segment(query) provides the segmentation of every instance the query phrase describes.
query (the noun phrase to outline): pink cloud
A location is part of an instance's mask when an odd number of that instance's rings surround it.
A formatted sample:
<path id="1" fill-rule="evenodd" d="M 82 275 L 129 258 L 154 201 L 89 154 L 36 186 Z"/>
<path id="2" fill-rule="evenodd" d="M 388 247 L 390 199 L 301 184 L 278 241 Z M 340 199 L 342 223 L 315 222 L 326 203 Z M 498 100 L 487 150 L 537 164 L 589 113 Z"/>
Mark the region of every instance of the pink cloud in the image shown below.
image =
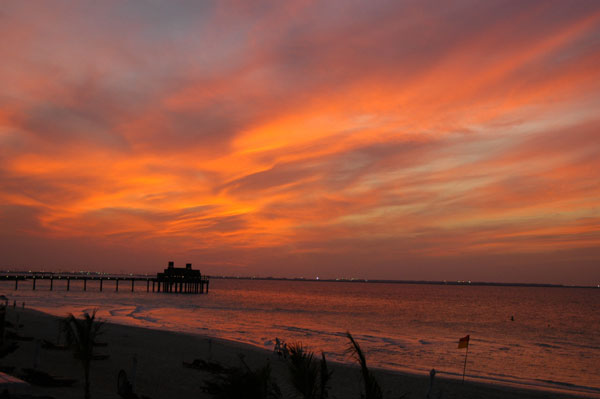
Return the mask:
<path id="1" fill-rule="evenodd" d="M 203 263 L 214 273 L 299 275 L 307 270 L 325 276 L 437 279 L 445 278 L 502 279 L 516 262 L 523 268 L 512 280 L 592 283 L 600 277 L 591 264 L 598 259 L 598 145 L 599 76 L 597 43 L 600 9 L 596 2 L 526 4 L 458 2 L 442 6 L 431 3 L 316 3 L 296 1 L 277 4 L 223 2 L 173 5 L 101 2 L 68 6 L 13 2 L 4 6 L 0 26 L 0 82 L 0 230 L 8 263 L 75 267 L 80 261 L 97 268 L 124 267 L 147 271 L 148 260 L 178 256 Z M 62 253 L 77 244 L 76 256 Z M 140 254 L 137 263 L 124 253 Z M 572 278 L 571 266 L 582 272 Z"/>

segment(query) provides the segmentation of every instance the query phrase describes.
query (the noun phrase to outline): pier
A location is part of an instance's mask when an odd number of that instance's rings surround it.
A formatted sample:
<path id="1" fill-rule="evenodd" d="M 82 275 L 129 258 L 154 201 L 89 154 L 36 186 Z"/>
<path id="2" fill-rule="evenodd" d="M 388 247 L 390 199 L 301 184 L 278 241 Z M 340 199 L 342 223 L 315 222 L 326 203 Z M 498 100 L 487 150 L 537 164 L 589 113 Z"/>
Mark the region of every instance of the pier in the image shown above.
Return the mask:
<path id="1" fill-rule="evenodd" d="M 208 293 L 209 285 L 209 278 L 201 274 L 199 270 L 193 270 L 192 265 L 188 263 L 185 268 L 174 268 L 174 262 L 169 262 L 167 269 L 155 276 L 138 274 L 114 274 L 83 272 L 79 273 L 69 272 L 44 272 L 22 271 L 0 271 L 0 281 L 14 281 L 14 289 L 18 291 L 20 282 L 31 281 L 32 291 L 41 288 L 36 285 L 38 281 L 48 282 L 48 287 L 50 291 L 61 289 L 71 291 L 71 281 L 83 281 L 83 291 L 88 291 L 88 282 L 94 282 L 100 292 L 106 289 L 108 284 L 112 285 L 116 292 L 123 289 L 135 292 L 137 282 L 138 290 L 143 288 L 147 292 L 193 294 L 201 294 Z"/>

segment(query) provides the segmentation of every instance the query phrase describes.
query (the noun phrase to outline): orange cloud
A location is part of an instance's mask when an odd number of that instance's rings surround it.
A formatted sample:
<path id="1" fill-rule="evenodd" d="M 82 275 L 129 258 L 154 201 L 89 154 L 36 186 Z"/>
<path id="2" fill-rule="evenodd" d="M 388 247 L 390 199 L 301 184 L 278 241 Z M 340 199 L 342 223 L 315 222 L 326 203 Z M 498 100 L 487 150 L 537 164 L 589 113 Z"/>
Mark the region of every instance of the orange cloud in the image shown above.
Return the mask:
<path id="1" fill-rule="evenodd" d="M 511 280 L 596 283 L 599 240 L 598 121 L 600 78 L 597 44 L 600 9 L 596 3 L 503 4 L 491 2 L 475 7 L 459 1 L 443 9 L 425 4 L 315 4 L 296 1 L 268 7 L 223 3 L 171 7 L 112 4 L 77 5 L 67 13 L 59 6 L 12 3 L 3 13 L 0 77 L 4 89 L 0 97 L 0 234 L 7 264 L 74 266 L 81 262 L 99 269 L 127 267 L 152 273 L 156 259 L 177 257 L 206 265 L 211 273 L 346 276 L 385 278 L 504 280 L 509 266 L 526 260 L 522 272 Z"/>

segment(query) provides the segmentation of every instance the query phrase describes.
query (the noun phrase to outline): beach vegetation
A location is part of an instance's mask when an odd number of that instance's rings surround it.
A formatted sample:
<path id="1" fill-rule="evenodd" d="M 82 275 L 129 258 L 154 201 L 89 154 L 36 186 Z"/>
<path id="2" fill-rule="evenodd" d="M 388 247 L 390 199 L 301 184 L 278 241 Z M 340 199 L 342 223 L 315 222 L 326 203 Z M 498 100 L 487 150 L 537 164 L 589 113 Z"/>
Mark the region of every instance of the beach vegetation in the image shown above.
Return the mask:
<path id="1" fill-rule="evenodd" d="M 320 373 L 320 399 L 327 399 L 329 390 L 329 382 L 334 371 L 329 371 L 327 364 L 326 358 L 324 352 L 321 352 Z"/>
<path id="2" fill-rule="evenodd" d="M 350 342 L 347 352 L 349 354 L 359 363 L 361 370 L 361 374 L 365 391 L 362 397 L 366 399 L 383 399 L 383 395 L 381 387 L 373 374 L 368 368 L 365 355 L 357 341 L 353 337 L 349 331 L 346 335 Z"/>
<path id="3" fill-rule="evenodd" d="M 314 357 L 314 353 L 306 350 L 301 343 L 296 343 L 289 346 L 288 368 L 291 382 L 293 387 L 301 394 L 303 399 L 328 399 L 328 383 L 333 373 L 328 370 L 326 359 L 324 353 L 322 353 L 320 362 Z"/>
<path id="4" fill-rule="evenodd" d="M 268 362 L 265 366 L 255 369 L 251 369 L 244 361 L 240 355 L 243 367 L 224 367 L 214 368 L 213 379 L 205 381 L 204 391 L 208 393 L 217 399 L 279 399 L 283 397 L 280 388 L 274 381 L 271 375 L 271 368 Z"/>
<path id="5" fill-rule="evenodd" d="M 97 309 L 94 309 L 91 314 L 85 312 L 82 319 L 76 318 L 73 314 L 69 314 L 63 321 L 63 329 L 67 345 L 72 349 L 76 358 L 80 360 L 84 373 L 85 382 L 84 387 L 84 391 L 85 399 L 91 398 L 90 387 L 90 368 L 94 355 L 94 346 L 96 342 L 96 338 L 100 335 L 104 325 L 104 322 L 96 320 L 96 315 Z"/>

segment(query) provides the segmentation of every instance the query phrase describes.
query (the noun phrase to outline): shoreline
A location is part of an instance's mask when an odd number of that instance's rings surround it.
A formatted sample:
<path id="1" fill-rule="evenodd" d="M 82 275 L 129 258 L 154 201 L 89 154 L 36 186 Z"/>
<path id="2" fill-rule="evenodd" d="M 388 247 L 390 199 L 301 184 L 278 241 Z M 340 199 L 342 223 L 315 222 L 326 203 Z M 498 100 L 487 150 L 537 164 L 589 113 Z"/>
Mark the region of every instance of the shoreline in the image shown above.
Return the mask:
<path id="1" fill-rule="evenodd" d="M 242 354 L 246 362 L 254 369 L 268 363 L 272 366 L 272 374 L 287 398 L 292 391 L 287 380 L 287 363 L 268 350 L 246 343 L 202 335 L 119 324 L 106 321 L 105 332 L 100 339 L 109 345 L 105 348 L 98 348 L 97 352 L 108 354 L 110 359 L 93 362 L 91 371 L 92 385 L 92 397 L 116 397 L 117 374 L 121 368 L 131 374 L 134 355 L 138 363 L 136 374 L 135 388 L 138 393 L 152 398 L 187 397 L 210 398 L 201 389 L 204 380 L 210 379 L 210 375 L 204 372 L 183 367 L 182 362 L 190 362 L 197 358 L 216 361 L 229 366 L 237 366 L 241 364 L 238 354 Z M 436 377 L 434 392 L 443 392 L 443 398 L 598 398 L 600 394 L 541 387 L 525 387 L 520 384 L 509 385 L 484 381 L 474 381 L 469 376 L 463 385 L 460 380 L 440 373 Z M 40 369 L 59 376 L 78 379 L 77 385 L 70 388 L 46 388 L 41 390 L 32 386 L 32 394 L 43 394 L 61 398 L 80 397 L 82 393 L 82 374 L 81 367 L 69 352 L 40 350 L 39 359 Z M 429 375 L 371 367 L 377 377 L 386 397 L 397 397 L 407 391 L 407 398 L 425 398 L 429 384 Z M 33 309 L 16 309 L 8 308 L 7 320 L 15 323 L 18 313 L 20 322 L 24 324 L 21 334 L 56 342 L 59 317 Z M 328 364 L 334 372 L 331 382 L 331 397 L 340 398 L 360 397 L 361 384 L 357 366 L 328 360 Z M 35 355 L 35 342 L 22 342 L 19 350 L 0 359 L 0 366 L 13 366 L 16 370 L 32 366 Z"/>
<path id="2" fill-rule="evenodd" d="M 516 380 L 516 376 L 501 376 L 475 375 L 467 373 L 465 381 L 470 381 L 471 383 L 520 389 L 571 395 L 567 397 L 600 398 L 600 389 L 559 382 L 527 379 Z M 108 322 L 115 325 L 139 328 L 193 336 L 208 340 L 217 341 L 232 347 L 239 347 L 240 352 L 250 348 L 253 350 L 262 351 L 267 355 L 273 353 L 265 345 L 257 342 L 245 341 L 225 338 L 207 335 L 200 332 L 180 331 L 163 328 L 136 325 L 135 323 L 127 323 L 128 319 L 121 319 L 122 322 Z M 369 362 L 368 347 L 364 343 L 363 348 L 367 353 L 367 361 L 371 370 L 377 370 L 381 373 L 396 374 L 402 377 L 417 378 L 428 377 L 430 370 L 409 368 L 405 366 L 388 367 L 374 366 L 373 362 Z M 445 379 L 456 382 L 462 383 L 462 374 L 438 369 L 436 368 L 436 379 Z M 341 367 L 356 368 L 356 364 L 350 360 L 346 361 L 327 359 L 328 363 L 335 364 Z M 54 317 L 60 317 L 54 314 L 48 313 L 43 310 L 35 310 Z M 319 355 L 321 351 L 315 349 L 315 354 Z M 310 342 L 302 342 L 310 347 Z"/>
<path id="3" fill-rule="evenodd" d="M 481 384 L 554 393 L 568 394 L 572 397 L 600 398 L 600 389 L 559 382 L 527 379 L 516 380 L 516 376 L 498 376 L 476 375 L 466 373 L 466 381 Z M 121 319 L 117 321 L 106 321 L 112 325 L 124 326 L 193 336 L 207 340 L 218 341 L 225 345 L 233 347 L 239 347 L 240 352 L 250 348 L 254 350 L 262 351 L 268 355 L 272 352 L 262 343 L 231 339 L 207 335 L 200 332 L 180 331 L 157 327 L 139 325 L 128 322 L 130 319 Z M 367 353 L 367 360 L 370 365 L 369 368 L 384 373 L 396 374 L 413 378 L 419 378 L 429 375 L 430 370 L 420 369 L 412 369 L 408 367 L 398 365 L 390 368 L 374 366 Z M 462 383 L 462 374 L 438 369 L 436 367 L 436 379 L 445 379 Z M 328 358 L 327 362 L 344 367 L 356 367 L 351 360 L 346 361 L 334 360 Z M 47 308 L 34 310 L 53 317 L 61 317 L 56 314 L 49 313 Z M 366 345 L 362 348 L 368 353 L 369 349 Z M 319 356 L 320 350 L 315 349 L 315 354 Z M 100 320 L 111 320 L 104 317 L 100 316 Z M 302 342 L 310 347 L 310 342 Z"/>

